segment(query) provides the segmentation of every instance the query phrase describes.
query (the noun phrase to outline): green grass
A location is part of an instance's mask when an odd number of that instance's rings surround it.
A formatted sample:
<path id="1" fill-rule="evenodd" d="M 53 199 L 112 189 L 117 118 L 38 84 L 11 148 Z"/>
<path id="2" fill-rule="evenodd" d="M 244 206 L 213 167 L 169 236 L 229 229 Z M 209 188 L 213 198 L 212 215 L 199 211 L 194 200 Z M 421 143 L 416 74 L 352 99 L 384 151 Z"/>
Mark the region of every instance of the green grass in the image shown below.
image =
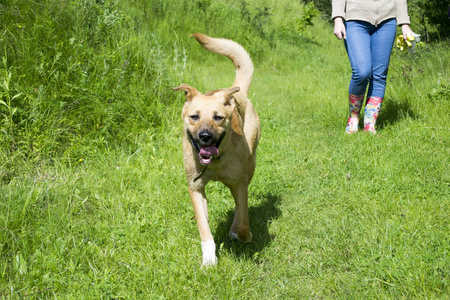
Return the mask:
<path id="1" fill-rule="evenodd" d="M 343 299 L 446 299 L 450 296 L 449 151 L 449 62 L 448 43 L 430 45 L 413 54 L 393 52 L 385 101 L 377 126 L 377 136 L 360 133 L 350 136 L 344 134 L 347 114 L 347 92 L 350 70 L 343 44 L 333 37 L 332 29 L 320 19 L 301 36 L 287 30 L 298 2 L 249 1 L 250 20 L 269 20 L 270 27 L 257 22 L 238 31 L 247 21 L 237 14 L 243 10 L 239 3 L 229 5 L 222 1 L 182 1 L 189 6 L 163 1 L 121 3 L 121 7 L 87 0 L 66 5 L 67 16 L 55 6 L 30 5 L 28 10 L 11 0 L 8 7 L 19 6 L 21 14 L 3 8 L 3 17 L 17 18 L 2 26 L 1 45 L 7 61 L 0 74 L 12 73 L 9 91 L 2 89 L 2 100 L 21 94 L 9 102 L 17 109 L 11 123 L 9 108 L 2 106 L 0 168 L 0 299 Z M 200 240 L 183 170 L 181 142 L 183 96 L 169 89 L 185 81 L 203 91 L 230 86 L 234 78 L 234 68 L 227 59 L 205 52 L 188 34 L 195 31 L 232 38 L 243 44 L 254 58 L 255 71 L 249 96 L 261 117 L 262 133 L 255 176 L 250 187 L 250 221 L 255 242 L 245 245 L 228 239 L 227 234 L 233 218 L 234 204 L 229 191 L 218 182 L 207 186 L 211 228 L 218 247 L 218 266 L 202 269 Z M 85 27 L 102 16 L 115 16 L 124 15 L 116 27 Z M 55 29 L 40 45 L 41 60 L 30 59 L 39 52 L 31 37 L 43 34 L 45 25 Z M 184 10 L 199 15 L 217 13 L 210 25 L 200 18 L 180 17 Z M 48 22 L 76 16 L 64 31 Z M 272 17 L 255 16 L 266 6 L 271 8 Z M 63 58 L 51 66 L 59 50 Z M 69 44 L 73 36 L 84 45 Z M 46 62 L 45 73 L 38 73 L 42 62 Z M 37 19 L 27 24 L 20 16 Z M 83 67 L 75 66 L 85 56 Z M 274 38 L 270 44 L 264 36 Z M 92 33 L 85 29 L 100 28 Z"/>

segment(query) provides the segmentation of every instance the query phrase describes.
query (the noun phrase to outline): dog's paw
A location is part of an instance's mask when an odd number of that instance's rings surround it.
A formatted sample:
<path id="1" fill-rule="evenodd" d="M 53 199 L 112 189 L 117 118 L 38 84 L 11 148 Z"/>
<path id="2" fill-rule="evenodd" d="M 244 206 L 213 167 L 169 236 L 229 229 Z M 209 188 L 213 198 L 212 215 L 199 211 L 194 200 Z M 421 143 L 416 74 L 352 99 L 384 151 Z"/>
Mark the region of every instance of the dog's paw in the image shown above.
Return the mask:
<path id="1" fill-rule="evenodd" d="M 211 257 L 207 257 L 203 256 L 203 261 L 202 265 L 205 267 L 214 266 L 217 264 L 217 258 L 215 255 Z"/>
<path id="2" fill-rule="evenodd" d="M 239 234 L 235 232 L 231 232 L 230 231 L 229 236 L 232 240 L 239 240 L 240 242 L 247 243 L 251 243 L 252 241 L 252 234 L 250 231 L 249 234 L 247 237 L 243 238 L 238 235 Z"/>
<path id="3" fill-rule="evenodd" d="M 235 232 L 231 232 L 230 231 L 229 236 L 232 240 L 238 240 L 239 239 L 237 233 Z"/>
<path id="4" fill-rule="evenodd" d="M 217 264 L 217 258 L 215 254 L 216 247 L 214 241 L 215 240 L 209 240 L 205 241 L 202 241 L 202 246 L 203 262 L 203 266 L 211 266 Z"/>

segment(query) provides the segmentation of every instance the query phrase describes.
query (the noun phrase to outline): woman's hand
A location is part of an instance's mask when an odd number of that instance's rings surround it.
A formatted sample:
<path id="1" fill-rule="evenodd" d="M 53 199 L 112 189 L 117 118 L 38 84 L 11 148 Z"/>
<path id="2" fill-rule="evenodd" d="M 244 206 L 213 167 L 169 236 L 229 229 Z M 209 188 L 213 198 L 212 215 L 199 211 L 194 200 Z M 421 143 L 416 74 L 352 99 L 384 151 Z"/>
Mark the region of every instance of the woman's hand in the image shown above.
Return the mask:
<path id="1" fill-rule="evenodd" d="M 404 40 L 407 40 L 407 37 L 411 35 L 412 35 L 416 34 L 413 32 L 408 24 L 402 24 L 401 27 Z"/>
<path id="2" fill-rule="evenodd" d="M 342 17 L 336 17 L 334 20 L 334 33 L 335 35 L 339 40 L 343 38 L 345 39 L 346 37 L 346 29 Z"/>

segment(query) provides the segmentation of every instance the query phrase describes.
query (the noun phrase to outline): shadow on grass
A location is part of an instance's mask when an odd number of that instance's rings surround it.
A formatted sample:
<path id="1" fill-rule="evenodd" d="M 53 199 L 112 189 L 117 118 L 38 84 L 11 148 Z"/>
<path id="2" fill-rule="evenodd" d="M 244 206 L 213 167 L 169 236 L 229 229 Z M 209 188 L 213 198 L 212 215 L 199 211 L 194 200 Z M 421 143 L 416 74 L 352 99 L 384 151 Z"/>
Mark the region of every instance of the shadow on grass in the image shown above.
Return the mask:
<path id="1" fill-rule="evenodd" d="M 281 212 L 278 207 L 281 201 L 280 197 L 271 193 L 269 193 L 261 196 L 262 200 L 258 206 L 249 206 L 249 218 L 251 231 L 253 235 L 253 242 L 245 244 L 231 239 L 228 235 L 234 216 L 234 209 L 227 212 L 227 219 L 217 225 L 216 234 L 218 238 L 217 243 L 222 251 L 224 250 L 228 252 L 233 253 L 236 257 L 240 257 L 246 259 L 252 259 L 254 255 L 261 251 L 272 242 L 274 236 L 269 233 L 269 227 L 270 223 L 281 215 Z"/>
<path id="2" fill-rule="evenodd" d="M 394 124 L 399 121 L 403 119 L 408 118 L 416 119 L 417 116 L 412 109 L 407 99 L 401 99 L 400 101 L 396 101 L 392 99 L 387 99 L 383 104 L 382 110 L 379 117 L 377 121 L 379 128 L 383 128 L 391 124 Z"/>
<path id="3" fill-rule="evenodd" d="M 381 111 L 377 120 L 376 127 L 380 129 L 387 127 L 407 118 L 416 119 L 417 116 L 412 109 L 407 99 L 396 100 L 394 99 L 385 99 L 381 108 Z M 364 126 L 362 117 L 360 121 L 360 126 Z"/>

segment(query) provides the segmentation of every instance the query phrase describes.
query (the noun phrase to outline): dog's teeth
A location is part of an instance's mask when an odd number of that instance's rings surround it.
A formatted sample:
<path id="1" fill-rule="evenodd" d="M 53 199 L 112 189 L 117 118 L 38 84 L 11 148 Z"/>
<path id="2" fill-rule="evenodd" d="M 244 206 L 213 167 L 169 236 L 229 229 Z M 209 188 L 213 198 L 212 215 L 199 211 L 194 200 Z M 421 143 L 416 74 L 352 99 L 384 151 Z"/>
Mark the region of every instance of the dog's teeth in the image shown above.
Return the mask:
<path id="1" fill-rule="evenodd" d="M 205 165 L 210 164 L 212 161 L 212 156 L 205 156 L 201 155 L 203 156 L 199 156 L 200 162 Z"/>

